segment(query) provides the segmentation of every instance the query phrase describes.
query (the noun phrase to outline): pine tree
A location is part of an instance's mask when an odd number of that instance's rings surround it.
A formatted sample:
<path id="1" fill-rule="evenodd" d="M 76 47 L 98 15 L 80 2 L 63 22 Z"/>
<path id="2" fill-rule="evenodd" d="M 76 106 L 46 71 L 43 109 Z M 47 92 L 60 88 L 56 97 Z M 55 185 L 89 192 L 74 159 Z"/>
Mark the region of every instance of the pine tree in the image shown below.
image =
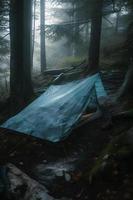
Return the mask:
<path id="1" fill-rule="evenodd" d="M 40 0 L 40 30 L 41 28 L 40 33 L 40 52 L 41 50 L 40 56 L 41 68 L 41 72 L 44 72 L 46 69 L 46 54 L 45 39 L 45 0 Z"/>
<path id="2" fill-rule="evenodd" d="M 31 75 L 32 55 L 32 0 L 11 0 L 10 5 L 10 30 L 11 50 L 10 71 L 10 90 L 11 100 L 18 104 L 22 104 L 26 102 L 32 96 L 33 92 L 32 84 L 31 79 Z"/>

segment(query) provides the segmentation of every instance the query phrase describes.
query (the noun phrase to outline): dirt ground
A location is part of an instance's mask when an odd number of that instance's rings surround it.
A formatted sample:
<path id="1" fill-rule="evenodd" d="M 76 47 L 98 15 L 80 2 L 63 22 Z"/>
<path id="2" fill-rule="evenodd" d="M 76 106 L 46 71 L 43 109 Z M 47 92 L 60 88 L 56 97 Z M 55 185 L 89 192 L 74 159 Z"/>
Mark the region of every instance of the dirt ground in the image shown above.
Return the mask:
<path id="1" fill-rule="evenodd" d="M 72 179 L 69 183 L 64 181 L 63 185 L 57 180 L 56 187 L 52 187 L 50 192 L 57 197 L 67 196 L 73 199 L 90 199 L 90 195 L 92 199 L 111 199 L 109 194 L 113 195 L 113 199 L 122 199 L 120 189 L 123 188 L 122 192 L 126 195 L 126 193 L 129 189 L 129 179 L 127 184 L 123 186 L 121 181 L 124 181 L 126 176 L 132 180 L 133 172 L 128 171 L 124 168 L 128 168 L 128 162 L 126 167 L 120 166 L 125 169 L 118 170 L 126 170 L 125 172 L 121 172 L 114 178 L 111 177 L 113 169 L 105 173 L 103 177 L 98 177 L 98 179 L 91 184 L 87 181 L 82 179 L 82 174 L 87 170 L 92 167 L 95 161 L 100 154 L 102 150 L 111 139 L 115 136 L 119 134 L 123 131 L 127 131 L 128 129 L 132 127 L 133 123 L 132 119 L 114 120 L 113 125 L 110 129 L 106 130 L 102 129 L 103 120 L 99 119 L 73 131 L 73 132 L 65 141 L 55 144 L 33 138 L 29 136 L 22 135 L 13 133 L 13 132 L 5 130 L 1 130 L 0 141 L 0 164 L 3 165 L 7 163 L 12 163 L 25 172 L 31 177 L 39 180 L 35 173 L 35 168 L 46 160 L 47 164 L 57 162 L 61 160 L 67 160 L 72 157 L 76 157 L 75 168 L 73 177 L 77 177 Z M 111 193 L 115 190 L 115 194 Z M 81 176 L 78 178 L 78 174 Z"/>

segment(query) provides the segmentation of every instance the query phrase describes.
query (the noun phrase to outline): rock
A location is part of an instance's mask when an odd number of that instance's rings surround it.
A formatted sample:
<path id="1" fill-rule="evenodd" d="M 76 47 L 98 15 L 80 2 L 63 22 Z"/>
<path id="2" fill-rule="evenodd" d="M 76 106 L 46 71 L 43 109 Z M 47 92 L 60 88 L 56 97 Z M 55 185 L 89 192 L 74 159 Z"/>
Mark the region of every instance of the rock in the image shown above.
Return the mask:
<path id="1" fill-rule="evenodd" d="M 71 175 L 74 171 L 77 163 L 77 158 L 73 157 L 75 158 L 63 159 L 58 161 L 45 164 L 43 163 L 38 165 L 34 170 L 34 174 L 36 178 L 37 181 L 46 187 L 52 192 L 56 190 L 58 186 L 61 186 L 67 182 L 70 182 L 71 180 Z"/>
<path id="2" fill-rule="evenodd" d="M 71 181 L 71 175 L 67 173 L 65 173 L 65 179 L 67 182 Z"/>
<path id="3" fill-rule="evenodd" d="M 42 185 L 35 180 L 31 178 L 30 177 L 15 166 L 12 164 L 10 163 L 6 165 L 7 170 L 8 169 L 7 173 L 8 171 L 7 175 L 6 175 L 9 182 L 9 186 L 7 191 L 6 193 L 6 197 L 2 197 L 2 200 L 4 199 L 13 200 L 58 200 L 60 199 L 56 199 L 48 194 L 48 190 Z M 59 200 L 70 200 L 66 198 L 64 196 L 63 198 Z"/>
<path id="4" fill-rule="evenodd" d="M 22 165 L 25 163 L 21 162 L 18 164 Z"/>
<path id="5" fill-rule="evenodd" d="M 47 163 L 47 160 L 45 160 L 41 161 L 45 164 Z"/>
<path id="6" fill-rule="evenodd" d="M 104 155 L 103 160 L 107 160 L 109 158 L 109 154 L 105 154 L 107 155 Z"/>
<path id="7" fill-rule="evenodd" d="M 49 195 L 47 189 L 36 181 L 31 178 L 24 173 L 12 164 L 8 164 L 7 166 L 9 170 L 8 175 L 9 180 L 10 184 L 10 190 L 9 188 L 10 193 L 14 198 L 14 200 L 54 200 L 54 198 Z"/>

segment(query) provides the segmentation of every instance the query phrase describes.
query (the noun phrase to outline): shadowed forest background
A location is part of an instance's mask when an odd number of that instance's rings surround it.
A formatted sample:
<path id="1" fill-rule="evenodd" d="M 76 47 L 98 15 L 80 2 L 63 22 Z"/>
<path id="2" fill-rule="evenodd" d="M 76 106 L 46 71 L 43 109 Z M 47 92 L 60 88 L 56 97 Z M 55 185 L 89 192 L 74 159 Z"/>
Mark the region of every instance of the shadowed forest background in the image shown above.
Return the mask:
<path id="1" fill-rule="evenodd" d="M 95 61 L 92 65 L 98 65 L 92 67 L 94 71 L 99 65 L 101 69 L 109 70 L 112 68 L 116 70 L 121 69 L 127 71 L 129 64 L 130 56 L 132 49 L 130 50 L 131 46 L 130 41 L 132 37 L 132 1 L 108 1 L 104 2 L 102 10 L 103 11 L 102 22 L 98 28 L 98 19 L 94 19 L 94 27 L 96 23 L 97 27 L 94 28 L 97 35 L 91 36 L 91 27 L 92 15 L 96 18 L 100 18 L 100 5 L 96 4 L 96 8 L 93 8 L 95 3 L 87 1 L 49 1 L 43 2 L 36 1 L 31 3 L 30 8 L 30 14 L 29 12 L 27 3 L 26 9 L 18 3 L 18 5 L 12 5 L 7 1 L 1 1 L 1 10 L 0 14 L 1 20 L 0 32 L 1 36 L 0 39 L 1 63 L 0 67 L 1 73 L 1 102 L 9 96 L 9 80 L 11 80 L 10 89 L 15 90 L 13 85 L 18 84 L 19 79 L 20 88 L 22 86 L 25 91 L 29 86 L 28 96 L 31 92 L 31 80 L 27 80 L 26 89 L 24 85 L 26 77 L 29 79 L 33 78 L 41 72 L 52 69 L 62 69 L 70 67 L 72 65 L 76 65 L 85 60 L 87 62 L 90 56 L 91 63 Z M 18 65 L 19 59 L 25 60 L 27 67 L 25 67 L 27 73 L 22 70 L 22 66 L 16 67 L 12 65 Z M 101 31 L 100 51 L 100 62 L 97 55 L 99 52 L 92 52 L 99 48 L 99 39 L 97 36 L 100 35 L 99 31 Z M 27 52 L 22 56 L 21 54 L 22 48 L 26 48 Z M 28 40 L 28 42 L 24 43 L 24 40 Z M 42 2 L 41 9 L 40 10 L 40 5 Z M 22 13 L 20 15 L 19 8 Z M 12 83 L 17 78 L 16 82 Z M 21 76 L 21 82 L 19 77 L 19 76 Z M 22 15 L 26 12 L 25 16 Z M 21 65 L 24 65 L 21 61 Z M 26 73 L 26 75 L 21 73 Z"/>
<path id="2" fill-rule="evenodd" d="M 133 193 L 132 189 L 133 183 L 133 162 L 132 158 L 133 152 L 133 58 L 133 0 L 0 0 L 0 124 L 20 111 L 26 106 L 42 94 L 52 84 L 60 84 L 100 73 L 105 89 L 108 93 L 109 99 L 104 105 L 98 105 L 102 112 L 101 116 L 88 122 L 88 114 L 83 117 L 83 122 L 73 130 L 71 135 L 64 141 L 54 144 L 38 139 L 27 136 L 12 133 L 8 130 L 4 131 L 0 128 L 0 163 L 2 167 L 0 170 L 0 193 L 2 200 L 7 199 L 26 199 L 24 200 L 37 199 L 47 200 L 56 199 L 68 200 L 83 199 L 116 200 L 133 199 Z M 36 186 L 36 191 L 38 196 L 31 190 Z M 23 178 L 18 180 L 17 171 Z M 94 109 L 87 111 L 90 113 L 94 112 Z M 6 171 L 3 176 L 3 169 Z M 8 179 L 9 185 L 5 179 Z M 32 181 L 35 182 L 32 186 Z"/>

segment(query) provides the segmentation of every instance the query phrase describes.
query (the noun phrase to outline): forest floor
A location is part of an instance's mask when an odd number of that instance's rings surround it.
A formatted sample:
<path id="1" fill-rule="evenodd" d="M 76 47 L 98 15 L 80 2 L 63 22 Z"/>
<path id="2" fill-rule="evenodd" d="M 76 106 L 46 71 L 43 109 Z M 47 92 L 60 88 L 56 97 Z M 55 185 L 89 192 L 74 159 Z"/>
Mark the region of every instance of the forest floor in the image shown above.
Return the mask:
<path id="1" fill-rule="evenodd" d="M 64 197 L 73 200 L 90 200 L 88 199 L 97 200 L 125 200 L 123 199 L 132 200 L 133 198 L 133 162 L 132 155 L 133 157 L 132 149 L 133 139 L 132 137 L 129 143 L 129 138 L 132 134 L 128 132 L 133 126 L 133 121 L 132 116 L 124 117 L 119 116 L 114 118 L 111 126 L 103 130 L 104 119 L 102 118 L 92 121 L 81 127 L 74 130 L 70 136 L 64 141 L 55 144 L 24 135 L 20 135 L 13 132 L 1 129 L 0 133 L 0 165 L 5 165 L 8 163 L 12 163 L 31 177 L 47 187 L 51 195 L 56 199 Z M 104 81 L 107 90 L 113 97 L 123 80 L 123 74 L 111 71 L 109 77 L 106 72 L 103 73 Z M 122 77 L 118 79 L 118 75 Z"/>

